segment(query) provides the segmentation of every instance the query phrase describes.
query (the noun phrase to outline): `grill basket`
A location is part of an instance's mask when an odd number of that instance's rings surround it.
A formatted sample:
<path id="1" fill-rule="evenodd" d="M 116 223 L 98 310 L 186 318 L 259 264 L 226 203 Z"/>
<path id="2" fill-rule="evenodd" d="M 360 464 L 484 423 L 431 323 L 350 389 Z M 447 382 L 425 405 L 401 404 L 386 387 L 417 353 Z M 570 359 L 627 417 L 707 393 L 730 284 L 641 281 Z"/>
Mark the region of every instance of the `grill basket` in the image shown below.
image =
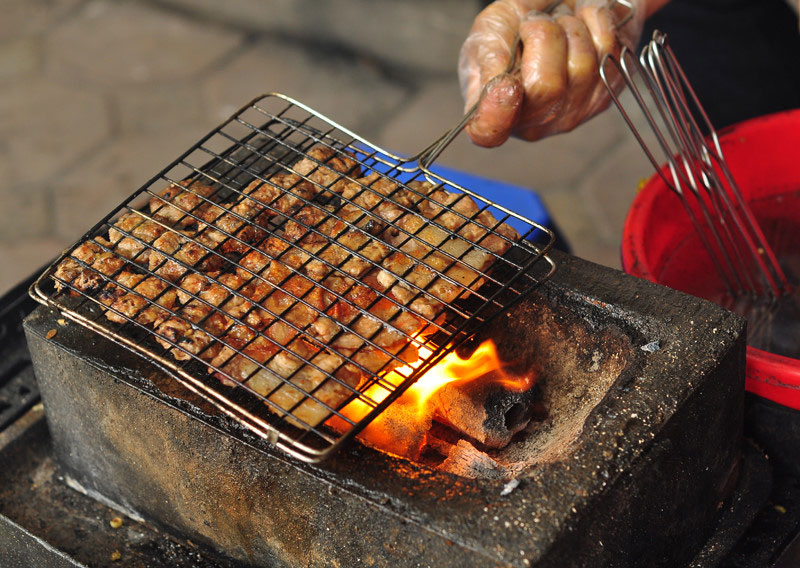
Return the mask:
<path id="1" fill-rule="evenodd" d="M 454 349 L 468 350 L 473 333 L 551 275 L 555 267 L 546 253 L 555 240 L 550 230 L 433 173 L 427 166 L 464 125 L 449 132 L 420 155 L 407 159 L 388 153 L 284 94 L 268 94 L 254 100 L 194 145 L 88 231 L 38 278 L 31 288 L 31 296 L 70 319 L 160 364 L 170 375 L 267 442 L 304 461 L 319 462 L 360 431 L 431 367 Z M 363 409 L 357 417 L 346 411 L 355 404 Z M 260 198 L 257 189 L 268 190 L 271 199 Z M 468 229 L 477 229 L 477 237 L 466 239 Z M 416 358 L 414 369 L 405 365 Z"/>

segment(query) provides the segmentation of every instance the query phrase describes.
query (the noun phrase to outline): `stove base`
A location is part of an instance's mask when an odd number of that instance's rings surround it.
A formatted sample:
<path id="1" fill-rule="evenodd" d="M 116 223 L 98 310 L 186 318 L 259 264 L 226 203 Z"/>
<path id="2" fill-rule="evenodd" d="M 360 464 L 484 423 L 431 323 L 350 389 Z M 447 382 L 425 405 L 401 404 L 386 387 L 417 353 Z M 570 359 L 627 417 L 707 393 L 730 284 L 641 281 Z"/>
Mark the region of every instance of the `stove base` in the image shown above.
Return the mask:
<path id="1" fill-rule="evenodd" d="M 169 566 L 175 568 L 236 568 L 240 563 L 219 557 L 206 549 L 174 538 L 127 517 L 120 528 L 112 528 L 108 522 L 120 513 L 68 488 L 55 461 L 42 407 L 37 406 L 12 427 L 13 433 L 0 435 L 0 462 L 15 465 L 0 472 L 0 537 L 0 566 L 35 566 L 39 568 L 82 568 L 88 565 L 111 563 L 111 556 L 117 550 L 121 555 L 112 564 L 119 568 L 136 568 L 142 566 Z M 791 518 L 781 526 L 773 507 L 764 507 L 772 484 L 771 468 L 761 452 L 748 445 L 744 452 L 740 482 L 724 509 L 711 537 L 703 549 L 689 565 L 693 568 L 706 568 L 732 566 L 739 568 L 764 568 L 773 565 L 766 560 L 775 554 L 774 541 L 785 540 L 793 535 Z M 794 494 L 795 503 L 800 499 L 797 489 L 790 491 L 784 484 L 773 492 L 771 501 L 787 504 Z M 770 515 L 774 518 L 762 520 L 769 532 L 751 524 L 761 508 L 761 516 Z"/>
<path id="2" fill-rule="evenodd" d="M 554 306 L 561 310 L 553 321 L 577 320 L 585 327 L 588 344 L 557 337 L 589 371 L 578 385 L 571 383 L 567 396 L 580 401 L 595 379 L 596 353 L 590 341 L 612 327 L 627 337 L 627 353 L 606 353 L 606 357 L 626 357 L 625 367 L 579 424 L 567 448 L 521 474 L 519 486 L 506 495 L 503 482 L 465 479 L 429 469 L 354 444 L 318 467 L 300 463 L 252 438 L 139 357 L 72 324 L 60 325 L 56 314 L 40 308 L 26 320 L 26 329 L 59 465 L 84 488 L 168 531 L 252 564 L 274 566 L 378 565 L 495 566 L 672 566 L 688 562 L 707 539 L 722 503 L 735 485 L 741 450 L 744 354 L 743 320 L 711 304 L 572 257 L 560 256 L 558 273 L 525 308 L 532 315 Z M 539 358 L 551 357 L 550 369 L 563 360 L 537 349 Z"/>

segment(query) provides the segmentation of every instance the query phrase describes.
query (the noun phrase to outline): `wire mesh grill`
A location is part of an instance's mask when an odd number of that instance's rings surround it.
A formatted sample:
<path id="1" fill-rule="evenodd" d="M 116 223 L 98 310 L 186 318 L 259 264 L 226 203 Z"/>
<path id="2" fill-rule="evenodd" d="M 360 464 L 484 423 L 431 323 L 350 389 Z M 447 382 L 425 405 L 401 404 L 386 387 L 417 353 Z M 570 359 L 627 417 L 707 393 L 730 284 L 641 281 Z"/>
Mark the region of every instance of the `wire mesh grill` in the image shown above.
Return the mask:
<path id="1" fill-rule="evenodd" d="M 272 93 L 255 100 L 212 131 L 97 224 L 47 270 L 30 289 L 33 297 L 77 322 L 159 363 L 176 379 L 259 436 L 300 459 L 319 462 L 364 427 L 443 356 L 465 343 L 480 326 L 506 309 L 554 272 L 554 265 L 546 254 L 554 239 L 550 230 L 379 148 L 286 96 Z"/>

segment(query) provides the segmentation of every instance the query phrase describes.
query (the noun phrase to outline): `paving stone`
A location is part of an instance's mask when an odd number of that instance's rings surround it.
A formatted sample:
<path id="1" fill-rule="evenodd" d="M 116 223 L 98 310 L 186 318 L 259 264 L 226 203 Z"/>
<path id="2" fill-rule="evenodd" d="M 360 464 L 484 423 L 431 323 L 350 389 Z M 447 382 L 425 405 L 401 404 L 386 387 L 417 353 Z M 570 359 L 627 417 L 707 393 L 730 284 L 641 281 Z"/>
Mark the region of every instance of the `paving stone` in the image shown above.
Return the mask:
<path id="1" fill-rule="evenodd" d="M 13 243 L 29 238 L 47 235 L 50 230 L 49 203 L 49 194 L 44 188 L 37 186 L 18 186 L 8 188 L 0 193 L 0 214 L 2 214 L 2 221 L 0 225 L 0 243 Z"/>
<path id="2" fill-rule="evenodd" d="M 19 80 L 34 73 L 39 69 L 41 60 L 41 52 L 39 40 L 29 37 L 23 37 L 4 41 L 0 40 L 0 83 Z"/>
<path id="3" fill-rule="evenodd" d="M 62 20 L 78 5 L 85 0 L 2 0 L 2 17 L 0 17 L 0 42 L 13 38 L 21 38 L 41 34 L 52 24 Z"/>
<path id="4" fill-rule="evenodd" d="M 190 125 L 181 129 L 171 128 L 160 136 L 151 134 L 121 137 L 70 173 L 53 183 L 55 220 L 54 233 L 72 242 L 76 239 L 192 145 L 206 133 L 206 129 L 196 125 Z"/>
<path id="5" fill-rule="evenodd" d="M 16 242 L 0 242 L 0 259 L 3 269 L 0 273 L 0 295 L 4 294 L 20 282 L 38 271 L 55 258 L 70 244 L 56 238 L 45 238 L 41 239 L 27 239 Z"/>
<path id="6" fill-rule="evenodd" d="M 205 106 L 201 90 L 195 81 L 175 81 L 142 85 L 134 85 L 122 90 L 113 91 L 114 95 L 117 125 L 123 134 L 151 134 L 155 136 L 162 136 L 174 127 L 181 129 L 187 126 L 205 127 L 209 130 L 218 124 L 220 120 L 215 120 Z"/>
<path id="7" fill-rule="evenodd" d="M 14 82 L 4 87 L 0 96 L 0 139 L 3 150 L 0 154 L 0 189 L 39 182 L 46 180 L 76 161 L 99 144 L 108 136 L 109 126 L 103 97 L 98 93 L 62 85 L 40 78 L 33 78 Z"/>
<path id="8" fill-rule="evenodd" d="M 242 106 L 261 94 L 275 91 L 284 93 L 320 112 L 332 120 L 360 134 L 370 135 L 361 131 L 361 127 L 372 124 L 398 106 L 406 97 L 410 87 L 398 84 L 388 79 L 368 59 L 348 57 L 313 47 L 266 39 L 256 44 L 206 80 L 205 91 L 214 116 L 219 120 L 225 119 Z"/>
<path id="9" fill-rule="evenodd" d="M 411 95 L 405 102 L 405 106 L 396 113 L 387 117 L 383 123 L 376 125 L 377 134 L 370 141 L 391 150 L 407 154 L 415 154 L 439 137 L 446 131 L 454 126 L 462 117 L 463 105 L 456 76 L 452 72 L 449 77 L 424 82 L 418 92 Z M 452 165 L 458 162 L 451 145 L 438 161 Z"/>
<path id="10" fill-rule="evenodd" d="M 241 43 L 242 34 L 181 17 L 170 12 L 133 2 L 114 2 L 97 0 L 87 4 L 72 18 L 48 34 L 46 41 L 48 57 L 46 68 L 51 75 L 61 79 L 107 86 L 121 86 L 162 81 L 173 81 L 189 78 L 205 70 Z"/>
<path id="11" fill-rule="evenodd" d="M 222 21 L 246 29 L 265 32 L 271 35 L 292 36 L 313 43 L 336 44 L 416 72 L 448 73 L 455 69 L 461 44 L 482 4 L 479 0 L 394 0 L 390 2 L 377 2 L 370 0 L 338 0 L 334 2 L 320 2 L 316 0 L 228 0 L 221 2 L 214 0 L 161 0 L 166 3 L 213 20 Z"/>

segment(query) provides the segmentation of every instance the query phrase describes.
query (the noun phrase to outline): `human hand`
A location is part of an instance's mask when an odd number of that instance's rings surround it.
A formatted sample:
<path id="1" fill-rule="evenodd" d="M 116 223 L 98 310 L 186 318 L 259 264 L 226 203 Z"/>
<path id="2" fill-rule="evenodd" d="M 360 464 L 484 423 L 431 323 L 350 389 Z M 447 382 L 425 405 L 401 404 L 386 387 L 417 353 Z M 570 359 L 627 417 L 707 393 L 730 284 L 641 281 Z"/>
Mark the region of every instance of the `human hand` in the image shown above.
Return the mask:
<path id="1" fill-rule="evenodd" d="M 618 55 L 623 45 L 636 47 L 647 10 L 647 0 L 628 0 L 634 7 L 632 16 L 625 22 L 630 9 L 612 1 L 600 0 L 564 0 L 549 14 L 545 13 L 554 0 L 497 0 L 484 9 L 476 18 L 460 52 L 459 79 L 467 110 L 478 102 L 478 108 L 465 129 L 473 142 L 479 146 L 493 147 L 504 143 L 511 135 L 530 141 L 570 130 L 607 107 L 610 97 L 599 75 L 599 64 L 605 52 Z M 518 44 L 523 48 L 514 69 L 508 70 Z"/>

